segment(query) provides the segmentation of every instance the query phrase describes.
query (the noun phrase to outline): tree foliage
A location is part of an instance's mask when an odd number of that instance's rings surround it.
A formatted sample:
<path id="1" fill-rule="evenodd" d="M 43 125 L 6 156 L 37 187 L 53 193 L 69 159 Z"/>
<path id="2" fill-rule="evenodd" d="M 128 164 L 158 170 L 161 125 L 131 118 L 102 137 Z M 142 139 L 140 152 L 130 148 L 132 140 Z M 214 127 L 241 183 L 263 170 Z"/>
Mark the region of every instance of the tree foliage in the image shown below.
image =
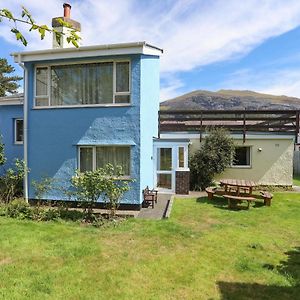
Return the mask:
<path id="1" fill-rule="evenodd" d="M 0 134 L 0 166 L 2 166 L 6 161 L 5 155 L 4 152 L 4 145 L 2 141 L 2 137 Z"/>
<path id="2" fill-rule="evenodd" d="M 3 58 L 0 58 L 0 97 L 2 97 L 6 95 L 6 93 L 10 93 L 12 94 L 16 93 L 20 85 L 17 82 L 21 80 L 23 78 L 18 76 L 13 75 L 11 76 L 9 75 L 15 71 L 15 68 L 8 64 L 7 59 Z"/>
<path id="3" fill-rule="evenodd" d="M 21 196 L 23 193 L 23 180 L 25 175 L 28 171 L 24 161 L 16 158 L 15 163 L 13 168 L 9 168 L 6 172 L 0 179 L 0 198 L 6 203 L 8 203 L 16 197 Z"/>
<path id="4" fill-rule="evenodd" d="M 193 155 L 190 161 L 191 181 L 191 185 L 192 189 L 200 189 L 202 190 L 211 185 L 214 177 L 218 174 L 222 173 L 231 163 L 234 156 L 235 146 L 232 138 L 230 138 L 226 131 L 221 128 L 215 128 L 210 130 L 208 135 L 205 139 L 203 144 L 199 150 Z"/>
<path id="5" fill-rule="evenodd" d="M 22 23 L 23 24 L 28 25 L 29 32 L 36 31 L 40 36 L 42 41 L 45 37 L 46 33 L 53 33 L 59 45 L 61 40 L 61 38 L 65 33 L 60 32 L 53 28 L 49 28 L 46 24 L 37 24 L 36 22 L 28 10 L 22 5 L 21 17 L 15 17 L 11 11 L 5 8 L 0 9 L 0 23 L 5 19 L 5 20 L 9 21 L 12 26 L 11 31 L 15 36 L 15 38 L 19 41 L 26 47 L 28 43 L 26 38 L 23 34 L 18 28 L 18 24 Z M 78 41 L 79 43 L 80 38 L 77 30 L 73 28 L 71 24 L 63 20 L 58 18 L 57 20 L 61 25 L 66 27 L 70 29 L 67 35 L 67 42 L 72 44 L 78 48 L 79 46 Z"/>
<path id="6" fill-rule="evenodd" d="M 82 173 L 78 171 L 76 173 L 72 178 L 71 182 L 74 189 L 77 200 L 87 204 L 87 208 L 92 212 L 93 206 L 97 202 L 99 198 L 102 198 L 106 204 L 110 212 L 110 216 L 114 217 L 117 209 L 118 209 L 120 200 L 123 194 L 130 189 L 130 185 L 131 179 L 119 179 L 123 176 L 122 168 L 118 166 L 116 167 L 108 163 L 104 168 L 100 168 L 94 171 L 89 171 Z"/>

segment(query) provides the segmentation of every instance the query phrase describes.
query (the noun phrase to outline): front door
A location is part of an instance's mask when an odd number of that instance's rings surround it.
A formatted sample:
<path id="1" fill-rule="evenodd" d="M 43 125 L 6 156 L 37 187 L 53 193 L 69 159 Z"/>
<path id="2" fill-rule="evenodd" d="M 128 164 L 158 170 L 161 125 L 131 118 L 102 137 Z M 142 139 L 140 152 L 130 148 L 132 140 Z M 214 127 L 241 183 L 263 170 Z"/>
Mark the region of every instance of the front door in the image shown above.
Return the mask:
<path id="1" fill-rule="evenodd" d="M 159 147 L 157 148 L 156 159 L 156 184 L 157 188 L 159 188 L 165 190 L 174 190 L 174 186 L 173 179 L 174 174 L 172 166 L 173 165 L 172 161 L 173 157 L 172 150 L 173 152 L 172 147 Z"/>

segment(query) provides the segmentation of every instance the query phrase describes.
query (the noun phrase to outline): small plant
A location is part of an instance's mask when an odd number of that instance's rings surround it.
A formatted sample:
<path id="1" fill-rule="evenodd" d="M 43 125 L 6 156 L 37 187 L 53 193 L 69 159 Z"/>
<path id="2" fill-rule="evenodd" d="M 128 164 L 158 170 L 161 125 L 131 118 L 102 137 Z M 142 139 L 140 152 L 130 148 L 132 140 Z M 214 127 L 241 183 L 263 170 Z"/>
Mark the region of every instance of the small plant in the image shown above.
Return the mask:
<path id="1" fill-rule="evenodd" d="M 4 145 L 2 141 L 2 137 L 0 134 L 0 166 L 2 166 L 6 161 L 6 159 L 4 153 Z"/>
<path id="2" fill-rule="evenodd" d="M 121 180 L 117 178 L 119 178 L 123 175 L 121 167 L 114 167 L 110 164 L 108 164 L 104 169 L 105 174 L 106 174 L 104 182 L 105 182 L 105 189 L 103 195 L 104 200 L 108 209 L 109 209 L 110 213 L 110 217 L 114 218 L 117 210 L 118 209 L 120 204 L 120 200 L 124 193 L 131 189 L 129 184 L 134 180 L 129 179 Z"/>
<path id="3" fill-rule="evenodd" d="M 85 210 L 92 214 L 95 203 L 102 197 L 106 204 L 110 212 L 110 216 L 114 218 L 115 213 L 119 206 L 119 202 L 123 194 L 130 189 L 129 183 L 133 181 L 130 179 L 124 180 L 120 179 L 123 174 L 121 167 L 115 167 L 111 164 L 107 164 L 104 168 L 100 168 L 94 171 L 89 171 L 82 173 L 77 171 L 75 176 L 73 176 L 71 182 L 74 189 L 77 200 L 80 201 Z"/>
<path id="4" fill-rule="evenodd" d="M 6 213 L 7 216 L 12 218 L 25 219 L 31 219 L 33 214 L 29 204 L 23 199 L 16 199 L 7 204 Z"/>
<path id="5" fill-rule="evenodd" d="M 12 200 L 16 197 L 22 196 L 23 192 L 23 179 L 25 175 L 25 173 L 29 171 L 28 170 L 26 166 L 24 161 L 19 159 L 15 160 L 14 168 L 9 168 L 6 172 L 0 179 L 0 196 L 2 200 L 6 203 L 10 202 Z"/>
<path id="6" fill-rule="evenodd" d="M 199 150 L 193 155 L 190 161 L 191 179 L 191 188 L 196 190 L 198 189 L 203 190 L 207 187 L 212 184 L 213 179 L 215 175 L 222 173 L 231 163 L 234 156 L 234 150 L 235 148 L 233 140 L 224 129 L 220 128 L 214 128 L 210 130 L 208 135 L 205 139 L 203 144 Z"/>
<path id="7" fill-rule="evenodd" d="M 32 185 L 35 190 L 35 198 L 38 200 L 42 200 L 44 195 L 50 190 L 51 190 L 54 179 L 49 177 L 43 176 L 40 181 L 36 181 L 34 180 L 32 181 Z"/>

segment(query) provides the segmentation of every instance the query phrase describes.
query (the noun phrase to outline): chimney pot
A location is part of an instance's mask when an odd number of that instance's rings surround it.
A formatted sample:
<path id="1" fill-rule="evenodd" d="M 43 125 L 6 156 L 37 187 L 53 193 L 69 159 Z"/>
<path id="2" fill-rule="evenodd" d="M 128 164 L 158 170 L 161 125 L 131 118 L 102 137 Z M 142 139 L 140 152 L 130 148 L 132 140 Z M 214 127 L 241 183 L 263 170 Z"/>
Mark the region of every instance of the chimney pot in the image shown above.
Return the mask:
<path id="1" fill-rule="evenodd" d="M 69 3 L 65 3 L 63 4 L 64 12 L 64 17 L 66 18 L 70 18 L 71 5 Z"/>

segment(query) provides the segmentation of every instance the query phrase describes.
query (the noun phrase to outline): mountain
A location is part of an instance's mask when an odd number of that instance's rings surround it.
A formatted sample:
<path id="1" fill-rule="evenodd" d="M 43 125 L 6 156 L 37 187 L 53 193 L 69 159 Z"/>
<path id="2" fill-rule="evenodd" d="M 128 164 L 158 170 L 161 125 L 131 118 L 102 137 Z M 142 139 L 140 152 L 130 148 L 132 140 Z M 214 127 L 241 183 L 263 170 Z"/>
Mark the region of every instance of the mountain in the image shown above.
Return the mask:
<path id="1" fill-rule="evenodd" d="M 196 109 L 201 110 L 274 110 L 287 110 L 300 109 L 300 100 L 299 98 L 284 96 L 278 96 L 259 93 L 251 91 L 229 90 L 220 90 L 216 92 L 201 90 L 197 90 L 169 100 L 160 103 L 160 110 L 177 110 L 181 109 L 188 110 L 192 110 Z"/>

